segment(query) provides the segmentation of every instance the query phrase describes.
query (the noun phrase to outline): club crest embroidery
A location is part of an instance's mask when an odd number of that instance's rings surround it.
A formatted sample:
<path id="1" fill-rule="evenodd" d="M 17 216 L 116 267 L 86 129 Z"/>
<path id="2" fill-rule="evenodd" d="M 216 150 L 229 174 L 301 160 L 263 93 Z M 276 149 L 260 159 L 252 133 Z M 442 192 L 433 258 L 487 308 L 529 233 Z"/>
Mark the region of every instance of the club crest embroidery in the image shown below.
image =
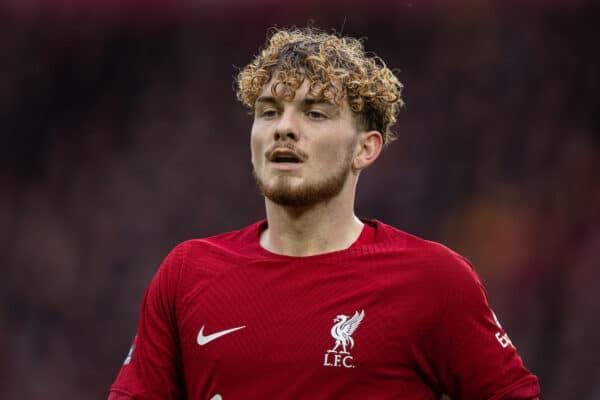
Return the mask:
<path id="1" fill-rule="evenodd" d="M 325 353 L 323 365 L 327 367 L 335 367 L 354 368 L 353 358 L 349 351 L 353 348 L 355 343 L 352 336 L 364 318 L 364 309 L 360 313 L 357 310 L 352 317 L 342 314 L 337 316 L 333 319 L 334 324 L 330 332 L 335 342 L 334 346 Z"/>

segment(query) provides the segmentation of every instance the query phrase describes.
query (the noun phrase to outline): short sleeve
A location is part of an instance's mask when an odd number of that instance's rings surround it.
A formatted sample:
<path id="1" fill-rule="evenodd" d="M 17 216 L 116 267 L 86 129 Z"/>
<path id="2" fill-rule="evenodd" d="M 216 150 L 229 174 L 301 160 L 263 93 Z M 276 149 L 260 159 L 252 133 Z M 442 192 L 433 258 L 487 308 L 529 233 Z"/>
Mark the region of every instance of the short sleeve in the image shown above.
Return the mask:
<path id="1" fill-rule="evenodd" d="M 176 247 L 165 259 L 146 290 L 141 307 L 137 334 L 114 383 L 111 388 L 109 400 L 125 399 L 130 398 L 149 400 L 154 399 L 179 399 L 184 398 L 184 388 L 178 332 L 176 319 L 175 298 L 181 268 L 185 254 L 185 246 L 183 244 Z"/>
<path id="2" fill-rule="evenodd" d="M 472 266 L 460 256 L 452 254 L 449 268 L 443 268 L 439 277 L 441 298 L 440 319 L 434 331 L 430 350 L 433 367 L 437 374 L 442 388 L 452 399 L 471 400 L 491 399 L 498 400 L 536 399 L 540 391 L 537 378 L 526 369 L 514 346 L 489 306 L 486 292 Z"/>

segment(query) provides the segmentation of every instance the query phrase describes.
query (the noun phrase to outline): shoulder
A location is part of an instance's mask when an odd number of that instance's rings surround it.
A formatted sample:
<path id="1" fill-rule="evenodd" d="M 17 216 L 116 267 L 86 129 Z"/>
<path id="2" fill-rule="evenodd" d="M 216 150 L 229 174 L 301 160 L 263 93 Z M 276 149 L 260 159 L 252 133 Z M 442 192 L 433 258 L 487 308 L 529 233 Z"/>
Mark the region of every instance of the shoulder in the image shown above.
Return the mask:
<path id="1" fill-rule="evenodd" d="M 189 256 L 196 256 L 204 254 L 208 255 L 221 254 L 226 254 L 230 256 L 235 255 L 242 255 L 246 253 L 251 254 L 258 244 L 260 231 L 266 221 L 262 220 L 241 229 L 227 232 L 204 238 L 196 239 L 192 239 L 184 242 L 179 245 L 186 248 Z"/>
<path id="2" fill-rule="evenodd" d="M 252 240 L 252 237 L 257 236 L 262 221 L 242 229 L 204 238 L 186 240 L 176 245 L 165 257 L 153 278 L 150 287 L 170 295 L 191 289 L 208 282 L 211 278 L 223 272 L 245 264 L 245 262 L 253 257 L 252 248 L 252 243 L 258 243 L 258 240 Z"/>
<path id="3" fill-rule="evenodd" d="M 409 268 L 432 282 L 446 286 L 457 285 L 461 286 L 468 282 L 479 283 L 479 279 L 476 274 L 472 265 L 465 257 L 455 251 L 440 243 L 419 237 L 378 221 L 374 221 L 377 228 L 379 246 L 383 248 L 387 254 L 391 255 L 397 263 Z"/>
<path id="4" fill-rule="evenodd" d="M 442 244 L 437 242 L 423 239 L 389 226 L 381 226 L 386 237 L 381 240 L 390 244 L 386 247 L 394 250 L 386 253 L 392 256 L 393 271 L 384 275 L 391 286 L 410 292 L 413 297 L 419 299 L 420 305 L 426 308 L 428 304 L 439 318 L 447 318 L 457 315 L 481 315 L 491 318 L 491 314 L 489 310 L 487 292 L 473 266 L 468 259 Z"/>
<path id="5" fill-rule="evenodd" d="M 261 227 L 265 221 L 260 221 L 241 229 L 203 238 L 193 239 L 187 240 L 176 245 L 169 253 L 161 265 L 161 270 L 166 269 L 170 271 L 169 274 L 186 272 L 200 268 L 205 271 L 209 271 L 213 269 L 222 269 L 224 266 L 240 264 L 236 260 L 250 259 L 254 257 L 258 246 L 258 238 Z"/>
<path id="6" fill-rule="evenodd" d="M 464 257 L 441 243 L 425 239 L 409 233 L 392 226 L 376 220 L 373 222 L 376 226 L 379 245 L 391 251 L 400 251 L 412 257 L 416 257 L 420 262 L 443 265 L 449 263 L 451 264 L 456 263 L 463 264 L 468 262 Z"/>

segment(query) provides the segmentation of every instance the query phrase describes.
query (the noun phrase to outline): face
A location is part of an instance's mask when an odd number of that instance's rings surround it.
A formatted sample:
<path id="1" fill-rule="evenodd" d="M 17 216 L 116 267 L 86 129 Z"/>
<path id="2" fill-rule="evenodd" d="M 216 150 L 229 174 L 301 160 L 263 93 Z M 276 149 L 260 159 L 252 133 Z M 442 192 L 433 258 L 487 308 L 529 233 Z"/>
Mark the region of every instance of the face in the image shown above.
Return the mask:
<path id="1" fill-rule="evenodd" d="M 342 99 L 339 105 L 325 101 L 318 101 L 309 95 L 309 84 L 306 80 L 297 91 L 292 101 L 287 101 L 280 97 L 274 97 L 271 92 L 272 81 L 265 86 L 255 105 L 255 111 L 251 137 L 251 145 L 253 172 L 261 192 L 270 200 L 281 205 L 293 207 L 307 207 L 330 199 L 339 194 L 346 184 L 352 170 L 352 161 L 357 142 L 359 130 L 346 100 Z"/>

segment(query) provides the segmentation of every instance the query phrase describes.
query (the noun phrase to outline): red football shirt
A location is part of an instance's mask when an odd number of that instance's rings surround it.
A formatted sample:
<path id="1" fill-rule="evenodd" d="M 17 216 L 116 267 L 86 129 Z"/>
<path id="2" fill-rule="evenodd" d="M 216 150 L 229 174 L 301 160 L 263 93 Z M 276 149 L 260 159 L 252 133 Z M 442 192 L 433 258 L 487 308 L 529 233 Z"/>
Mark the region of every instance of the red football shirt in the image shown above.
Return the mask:
<path id="1" fill-rule="evenodd" d="M 109 399 L 202 399 L 221 400 L 273 398 L 284 399 L 438 399 L 444 392 L 454 399 L 530 399 L 539 395 L 538 379 L 525 369 L 514 347 L 489 308 L 485 291 L 469 262 L 442 245 L 420 239 L 377 221 L 368 221 L 356 242 L 349 249 L 307 257 L 291 257 L 270 253 L 259 245 L 259 236 L 267 221 L 261 221 L 242 230 L 180 244 L 166 258 L 148 288 L 143 301 L 137 336 L 112 388 Z"/>

